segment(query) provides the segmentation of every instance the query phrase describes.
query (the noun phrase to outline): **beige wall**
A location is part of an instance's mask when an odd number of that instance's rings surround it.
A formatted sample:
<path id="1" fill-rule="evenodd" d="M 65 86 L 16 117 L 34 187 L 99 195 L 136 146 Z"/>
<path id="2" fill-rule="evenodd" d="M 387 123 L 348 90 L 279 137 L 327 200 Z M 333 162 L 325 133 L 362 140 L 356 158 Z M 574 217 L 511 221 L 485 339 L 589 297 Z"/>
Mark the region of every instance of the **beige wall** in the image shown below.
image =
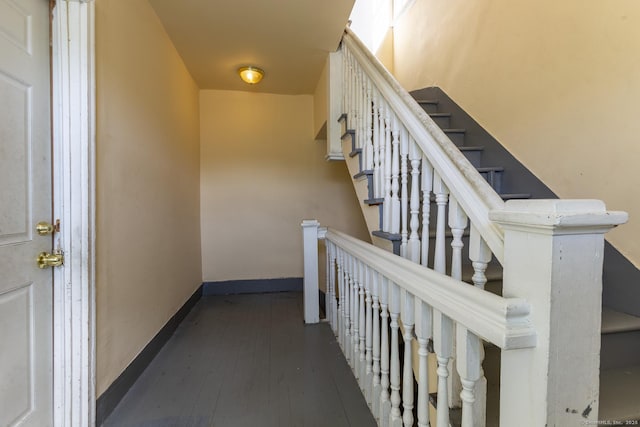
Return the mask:
<path id="1" fill-rule="evenodd" d="M 324 66 L 313 95 L 313 134 L 316 140 L 326 140 L 327 136 L 327 125 L 328 103 L 328 79 L 327 81 L 328 73 L 328 60 Z"/>
<path id="2" fill-rule="evenodd" d="M 302 238 L 300 225 L 303 219 L 316 218 L 322 223 L 351 233 L 366 240 L 368 235 L 344 162 L 325 162 L 325 144 L 314 141 L 313 97 L 309 95 L 292 96 L 242 92 L 205 90 L 200 93 L 201 129 L 201 204 L 203 275 L 205 281 L 294 277 L 302 277 Z"/>
<path id="3" fill-rule="evenodd" d="M 199 122 L 198 89 L 146 0 L 101 0 L 96 3 L 97 78 L 97 221 L 96 254 L 97 320 L 97 394 L 101 394 L 163 326 L 201 283 L 200 225 L 199 214 Z"/>
<path id="4" fill-rule="evenodd" d="M 637 117 L 640 86 L 640 3 L 635 0 L 619 0 L 614 3 L 598 0 L 544 0 L 535 2 L 440 0 L 423 0 L 416 3 L 394 27 L 394 71 L 401 83 L 409 90 L 438 85 L 445 91 L 562 198 L 596 198 L 604 200 L 609 208 L 629 211 L 630 222 L 609 234 L 609 241 L 639 266 L 640 263 L 640 201 L 636 184 L 640 154 L 640 121 Z"/>

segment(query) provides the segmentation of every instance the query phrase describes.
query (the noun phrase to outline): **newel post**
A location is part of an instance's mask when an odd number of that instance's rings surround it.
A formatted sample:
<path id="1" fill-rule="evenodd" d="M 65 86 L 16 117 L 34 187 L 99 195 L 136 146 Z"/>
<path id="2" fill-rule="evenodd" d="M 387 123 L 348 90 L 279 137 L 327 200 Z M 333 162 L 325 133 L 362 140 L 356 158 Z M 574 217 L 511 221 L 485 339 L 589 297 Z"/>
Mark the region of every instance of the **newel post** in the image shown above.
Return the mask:
<path id="1" fill-rule="evenodd" d="M 323 238 L 325 229 L 320 229 L 320 223 L 316 220 L 305 220 L 301 223 L 303 234 L 304 273 L 303 286 L 304 320 L 305 324 L 313 324 L 319 322 L 319 278 L 318 255 L 318 239 Z"/>
<path id="2" fill-rule="evenodd" d="M 513 200 L 507 202 L 504 210 L 490 212 L 490 218 L 504 229 L 504 254 L 503 296 L 524 298 L 531 306 L 531 320 L 537 333 L 537 345 L 533 348 L 503 351 L 501 362 L 500 421 L 502 426 L 528 425 L 537 426 L 571 426 L 598 419 L 601 306 L 604 233 L 628 220 L 625 212 L 607 212 L 603 202 L 595 200 Z"/>

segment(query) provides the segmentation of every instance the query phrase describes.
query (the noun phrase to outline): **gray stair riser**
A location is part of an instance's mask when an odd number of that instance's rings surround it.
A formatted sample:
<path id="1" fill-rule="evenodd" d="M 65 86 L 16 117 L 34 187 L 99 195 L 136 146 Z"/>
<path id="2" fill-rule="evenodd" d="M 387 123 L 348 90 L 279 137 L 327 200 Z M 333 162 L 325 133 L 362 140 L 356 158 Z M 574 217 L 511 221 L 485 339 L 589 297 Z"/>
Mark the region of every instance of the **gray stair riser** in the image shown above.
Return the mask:
<path id="1" fill-rule="evenodd" d="M 451 116 L 449 115 L 438 115 L 443 113 L 433 113 L 431 114 L 430 115 L 431 119 L 442 129 L 446 129 L 451 127 Z"/>
<path id="2" fill-rule="evenodd" d="M 482 156 L 483 150 L 479 149 L 477 150 L 462 150 L 462 153 L 473 166 L 477 168 L 481 166 L 482 164 Z"/>
<path id="3" fill-rule="evenodd" d="M 497 193 L 501 193 L 503 187 L 502 182 L 503 184 L 503 171 L 496 171 L 493 170 L 489 171 L 480 171 L 480 173 L 483 177 L 491 186 Z"/>
<path id="4" fill-rule="evenodd" d="M 443 130 L 444 132 L 451 140 L 456 146 L 460 147 L 465 145 L 465 132 L 456 130 L 457 131 L 451 131 Z"/>
<path id="5" fill-rule="evenodd" d="M 439 112 L 439 110 L 438 106 L 439 102 L 435 100 L 426 101 L 422 100 L 418 100 L 419 104 L 426 113 L 435 113 Z"/>
<path id="6" fill-rule="evenodd" d="M 640 331 L 632 331 L 603 334 L 601 338 L 601 370 L 608 369 L 613 369 L 640 364 Z"/>

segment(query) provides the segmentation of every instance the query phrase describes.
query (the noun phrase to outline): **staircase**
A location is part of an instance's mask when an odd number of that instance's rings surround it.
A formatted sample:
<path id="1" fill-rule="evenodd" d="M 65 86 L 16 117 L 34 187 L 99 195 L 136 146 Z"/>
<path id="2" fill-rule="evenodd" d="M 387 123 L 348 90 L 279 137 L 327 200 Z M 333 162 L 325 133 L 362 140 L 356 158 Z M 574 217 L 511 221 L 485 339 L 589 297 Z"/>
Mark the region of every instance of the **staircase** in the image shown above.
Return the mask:
<path id="1" fill-rule="evenodd" d="M 482 128 L 439 88 L 428 88 L 412 92 L 414 98 L 446 134 L 456 136 L 452 140 L 499 194 L 505 200 L 516 198 L 530 198 L 532 193 L 538 198 L 556 198 L 555 194 L 514 158 L 487 132 Z M 635 391 L 640 389 L 640 317 L 622 312 L 615 306 L 604 305 L 602 313 L 600 418 L 604 420 L 614 420 L 627 421 L 640 419 L 640 394 Z M 610 251 L 605 258 L 605 268 L 613 269 L 623 261 L 615 258 L 622 257 L 619 253 Z M 494 270 L 493 281 L 501 283 L 501 276 Z M 486 157 L 501 165 L 495 166 L 483 162 Z M 496 282 L 490 291 L 498 291 L 502 286 Z M 604 293 L 608 290 L 606 277 L 603 284 Z M 627 277 L 631 282 L 634 277 Z"/>
<path id="2" fill-rule="evenodd" d="M 528 184 L 538 180 L 523 167 L 523 172 L 516 173 L 515 160 L 474 122 L 460 118 L 465 115 L 443 94 L 439 94 L 437 89 L 432 88 L 412 93 L 414 97 L 430 119 L 423 113 L 407 119 L 407 110 L 415 110 L 400 88 L 389 78 L 391 88 L 384 88 L 375 81 L 379 77 L 371 77 L 376 71 L 367 70 L 370 66 L 361 58 L 355 59 L 349 51 L 345 51 L 343 60 L 350 64 L 344 67 L 343 81 L 348 82 L 345 92 L 344 113 L 340 118 L 342 126 L 342 149 L 350 172 L 354 179 L 354 187 L 361 202 L 364 215 L 375 245 L 430 269 L 435 272 L 448 275 L 486 293 L 502 296 L 503 288 L 508 296 L 521 296 L 523 290 L 525 295 L 531 291 L 503 279 L 503 267 L 507 250 L 506 238 L 502 236 L 502 231 L 495 228 L 495 223 L 502 223 L 507 233 L 513 223 L 517 223 L 523 214 L 542 224 L 547 224 L 534 212 L 542 206 L 555 206 L 559 209 L 569 208 L 568 214 L 582 218 L 578 212 L 585 206 L 579 201 L 556 204 L 527 202 L 516 204 L 504 202 L 519 199 L 555 197 L 547 188 Z M 385 318 L 387 290 L 380 290 L 380 283 L 370 282 L 376 274 L 391 278 L 408 295 L 402 304 L 394 306 L 393 295 L 387 316 L 391 315 L 391 327 L 393 332 L 394 325 L 393 316 L 400 316 L 399 326 L 405 345 L 405 356 L 400 362 L 397 351 L 398 342 L 392 340 L 391 351 L 391 390 L 402 390 L 404 412 L 402 416 L 405 425 L 411 425 L 416 418 L 424 420 L 426 383 L 424 369 L 418 369 L 406 355 L 406 350 L 413 347 L 414 359 L 420 358 L 420 363 L 426 363 L 426 338 L 430 337 L 431 349 L 438 357 L 437 385 L 438 393 L 434 393 L 433 384 L 429 388 L 429 403 L 438 408 L 438 423 L 456 425 L 456 419 L 461 418 L 462 425 L 483 425 L 486 417 L 486 425 L 498 425 L 498 409 L 502 414 L 502 425 L 512 425 L 519 415 L 518 407 L 542 409 L 534 401 L 542 394 L 555 401 L 569 401 L 582 392 L 581 402 L 594 395 L 578 384 L 568 385 L 559 378 L 565 375 L 564 369 L 557 370 L 553 378 L 545 378 L 542 382 L 558 382 L 558 396 L 552 398 L 544 391 L 534 393 L 528 398 L 524 397 L 519 401 L 509 393 L 503 394 L 502 399 L 516 399 L 508 403 L 498 401 L 501 381 L 511 389 L 517 376 L 528 378 L 531 372 L 510 371 L 500 379 L 500 365 L 511 367 L 509 360 L 518 352 L 504 352 L 511 344 L 506 344 L 507 336 L 487 340 L 484 345 L 484 373 L 488 387 L 483 382 L 483 376 L 473 381 L 475 391 L 471 392 L 466 388 L 460 399 L 460 380 L 456 380 L 455 369 L 446 369 L 442 363 L 453 356 L 445 343 L 452 338 L 443 334 L 445 330 L 435 329 L 444 325 L 435 320 L 441 315 L 434 311 L 433 335 L 431 335 L 431 323 L 425 323 L 413 318 L 418 312 L 409 301 L 423 301 L 422 316 L 431 316 L 431 308 L 425 305 L 425 301 L 433 301 L 434 307 L 440 303 L 431 295 L 422 292 L 441 279 L 421 269 L 420 276 L 433 277 L 424 283 L 424 289 L 414 287 L 416 278 L 406 281 L 402 271 L 410 271 L 414 268 L 397 260 L 399 271 L 382 268 L 377 271 L 377 262 L 387 266 L 386 257 L 371 250 L 363 249 L 361 243 L 354 242 L 336 232 L 323 232 L 321 237 L 327 240 L 327 268 L 337 268 L 337 276 L 327 275 L 327 301 L 328 317 L 353 368 L 362 385 L 363 392 L 372 406 L 372 410 L 382 425 L 395 425 L 400 421 L 399 396 L 392 397 L 392 403 L 387 402 L 387 406 L 376 406 L 376 399 L 371 398 L 379 393 L 380 365 L 376 368 L 375 349 L 371 357 L 371 347 L 379 349 L 380 343 L 370 342 L 370 335 L 379 336 L 380 330 L 371 330 L 369 314 L 373 309 L 373 316 Z M 602 310 L 602 357 L 601 394 L 598 420 L 632 420 L 640 418 L 639 400 L 634 393 L 627 393 L 621 396 L 620 389 L 626 383 L 637 384 L 640 363 L 635 355 L 640 335 L 640 321 L 638 317 L 622 313 L 611 306 Z M 590 286 L 581 287 L 582 282 L 574 277 L 568 280 L 557 282 L 553 287 L 566 286 L 574 290 L 570 292 L 573 299 L 578 295 L 586 301 L 587 310 L 569 310 L 582 320 L 573 323 L 577 333 L 581 327 L 588 331 L 596 330 L 600 323 L 587 314 L 591 312 L 601 312 L 588 301 L 600 301 L 600 293 L 590 293 Z M 573 425 L 578 420 L 593 420 L 592 403 L 577 409 L 582 403 L 576 403 L 566 407 L 566 413 L 560 409 L 552 409 L 556 414 L 546 420 L 565 420 L 562 425 Z M 448 295 L 442 305 L 457 315 L 446 314 L 460 326 L 482 329 L 481 320 L 464 319 L 469 312 L 459 311 Z M 589 345 L 579 340 L 572 344 L 580 333 L 566 336 L 566 346 L 569 352 L 577 346 L 582 346 L 586 351 L 574 353 L 579 360 L 586 354 L 592 354 Z M 468 386 L 478 354 L 471 359 L 459 361 L 462 365 L 457 371 L 468 376 L 462 382 Z M 481 317 L 484 308 L 479 301 L 468 300 L 465 304 L 467 309 Z M 496 308 L 500 304 L 519 304 L 506 297 L 494 297 L 498 299 L 487 299 L 485 303 Z M 466 351 L 476 352 L 473 343 L 477 336 L 470 334 L 471 341 L 461 341 L 458 335 L 458 345 L 467 348 L 458 357 Z M 431 288 L 437 293 L 450 289 L 455 292 L 468 291 L 454 284 L 444 285 L 444 280 L 442 287 Z M 403 385 L 393 382 L 394 362 L 400 364 L 394 368 L 404 373 Z M 345 301 L 358 314 L 358 292 L 360 296 L 360 315 L 349 317 L 349 308 L 345 309 Z M 558 224 L 563 221 L 565 213 L 549 212 L 549 217 L 557 217 Z M 576 362 L 575 366 L 586 363 L 588 373 L 589 360 L 598 360 L 588 355 L 583 362 Z M 572 276 L 578 276 L 589 270 L 586 266 L 577 270 Z M 500 320 L 509 323 L 509 311 L 499 309 L 497 313 L 507 314 L 507 318 Z M 371 387 L 377 383 L 371 375 L 378 377 L 378 390 L 371 391 Z M 386 96 L 404 98 L 399 101 L 387 101 Z M 418 403 L 416 412 L 412 395 L 414 391 L 418 391 L 415 399 Z M 375 320 L 372 324 L 385 327 L 385 321 Z M 570 316 L 564 324 L 570 331 L 572 321 Z M 534 383 L 538 381 L 534 377 L 527 380 L 532 382 L 530 389 L 535 389 Z M 343 293 L 351 289 L 352 300 Z M 367 319 L 365 323 L 364 311 L 365 293 Z M 536 287 L 541 283 L 534 280 L 530 283 Z M 536 291 L 529 297 L 537 301 Z M 374 270 L 373 277 L 367 272 L 367 268 Z M 614 218 L 617 213 L 611 213 L 604 216 Z M 588 277 L 593 278 L 593 272 L 585 276 L 585 284 Z M 415 384 L 411 385 L 407 378 L 413 378 Z M 622 221 L 623 216 L 619 215 L 616 224 Z M 385 413 L 385 409 L 391 413 L 390 419 Z M 590 209 L 597 207 L 589 201 Z M 482 337 L 492 335 L 488 330 Z M 413 331 L 414 319 L 416 323 L 415 335 Z M 357 54 L 366 58 L 368 53 Z M 581 306 L 580 302 L 568 305 Z M 575 392 L 569 390 L 571 386 L 576 388 Z M 566 371 L 570 371 L 575 367 L 567 367 Z M 588 386 L 589 378 L 582 386 Z M 591 341 L 588 334 L 583 338 Z M 558 354 L 568 353 L 563 349 Z M 358 361 L 358 348 L 360 352 L 360 361 Z M 435 355 L 429 357 L 433 363 Z M 443 400 L 436 396 L 447 396 Z M 532 258 L 537 255 L 533 249 Z M 530 276 L 537 276 L 532 270 Z M 543 274 L 539 280 L 546 280 Z M 460 406 L 467 408 L 460 412 Z M 483 295 L 473 294 L 482 299 Z M 362 334 L 358 340 L 358 330 Z M 509 359 L 505 365 L 505 355 Z M 429 132 L 424 133 L 421 126 Z M 575 251 L 581 251 L 577 245 Z M 521 348 L 518 343 L 514 348 Z M 378 305 L 378 297 L 382 306 Z M 487 343 L 491 340 L 495 345 Z M 416 342 L 420 343 L 419 350 Z"/>
<path id="3" fill-rule="evenodd" d="M 460 127 L 455 114 L 441 108 L 441 99 L 451 108 L 453 102 L 438 87 L 411 92 L 414 99 L 460 150 L 503 200 L 532 198 L 531 192 L 523 192 L 528 184 L 538 198 L 556 198 L 554 194 L 518 162 L 483 129 L 473 122 L 473 131 L 468 135 L 466 127 Z M 623 421 L 640 420 L 640 395 L 635 391 L 640 389 L 640 318 L 605 306 L 602 312 L 600 418 L 604 420 L 618 420 Z M 373 171 L 362 169 L 361 150 L 355 147 L 355 130 L 346 128 L 346 114 L 340 119 L 345 125 L 343 139 L 349 157 L 357 159 L 359 171 L 352 176 L 356 182 L 366 178 L 367 197 L 364 201 L 365 206 L 378 206 L 379 226 L 370 231 L 379 245 L 400 256 L 400 234 L 383 232 L 384 199 L 373 197 Z M 502 292 L 502 268 L 494 259 L 487 269 L 487 283 L 485 289 L 498 294 Z M 486 345 L 485 351 L 489 353 L 492 366 L 487 369 L 499 376 L 499 351 L 493 346 Z M 463 265 L 463 281 L 470 283 L 473 272 L 470 261 L 466 260 Z M 499 425 L 495 406 L 489 406 L 487 425 Z M 499 395 L 497 378 L 487 378 L 493 389 L 491 394 Z M 487 163 L 484 158 L 504 160 L 510 167 Z M 447 259 L 450 255 L 451 233 L 447 237 Z M 435 238 L 435 230 L 432 226 L 429 235 L 433 245 Z M 435 200 L 431 200 L 431 214 L 435 212 Z M 468 246 L 468 229 L 462 241 Z M 471 119 L 467 116 L 459 120 L 468 124 Z M 437 400 L 434 393 L 430 400 L 433 405 Z M 459 418 L 453 410 L 452 420 Z M 436 224 L 433 215 L 429 224 Z M 459 115 L 461 110 L 454 103 Z M 494 150 L 487 156 L 487 150 Z"/>
<path id="4" fill-rule="evenodd" d="M 532 174 L 438 88 L 428 88 L 412 92 L 414 99 L 460 150 L 503 200 L 532 198 L 532 192 L 536 198 L 556 198 L 555 194 Z M 605 306 L 602 312 L 602 324 L 600 398 L 600 419 L 625 421 L 640 420 L 640 394 L 635 391 L 640 389 L 640 317 L 619 311 L 614 308 Z M 357 159 L 359 171 L 352 176 L 356 184 L 366 177 L 367 197 L 364 201 L 365 206 L 378 206 L 379 227 L 370 231 L 378 245 L 400 255 L 401 234 L 382 231 L 384 208 L 384 199 L 373 197 L 373 171 L 362 170 L 361 151 L 355 147 L 355 130 L 346 128 L 346 115 L 340 118 L 344 125 L 343 142 L 349 157 Z M 499 396 L 499 376 L 500 350 L 485 343 L 485 369 L 491 395 Z M 502 291 L 502 267 L 494 260 L 488 267 L 486 273 L 487 277 L 486 290 L 500 295 Z M 488 405 L 487 425 L 498 425 L 497 405 Z M 463 266 L 463 281 L 473 284 L 471 262 L 467 259 Z M 456 425 L 455 420 L 460 418 L 459 409 L 451 412 L 452 425 Z M 450 259 L 451 233 L 447 237 L 447 258 Z M 435 239 L 435 230 L 432 226 L 429 233 L 432 245 Z M 437 400 L 436 393 L 432 393 L 430 403 L 435 406 Z M 491 163 L 496 160 L 508 163 L 508 167 Z M 431 214 L 435 212 L 435 200 L 431 199 Z M 463 241 L 467 247 L 469 234 L 467 229 Z M 431 216 L 430 224 L 435 224 L 435 217 Z M 467 127 L 473 128 L 468 133 Z"/>

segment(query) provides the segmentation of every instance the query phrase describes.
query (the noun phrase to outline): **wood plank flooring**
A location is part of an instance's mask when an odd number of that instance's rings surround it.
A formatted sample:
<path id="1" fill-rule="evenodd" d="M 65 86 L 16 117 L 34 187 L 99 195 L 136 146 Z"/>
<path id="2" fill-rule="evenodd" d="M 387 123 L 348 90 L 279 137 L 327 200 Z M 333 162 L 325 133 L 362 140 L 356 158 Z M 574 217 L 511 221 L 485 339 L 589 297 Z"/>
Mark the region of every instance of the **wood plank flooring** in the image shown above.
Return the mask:
<path id="1" fill-rule="evenodd" d="M 214 296 L 205 296 L 200 300 L 175 333 L 104 423 L 104 427 L 271 427 L 302 426 L 306 427 L 377 426 L 328 324 L 304 325 L 302 321 L 302 293 L 285 293 Z"/>

